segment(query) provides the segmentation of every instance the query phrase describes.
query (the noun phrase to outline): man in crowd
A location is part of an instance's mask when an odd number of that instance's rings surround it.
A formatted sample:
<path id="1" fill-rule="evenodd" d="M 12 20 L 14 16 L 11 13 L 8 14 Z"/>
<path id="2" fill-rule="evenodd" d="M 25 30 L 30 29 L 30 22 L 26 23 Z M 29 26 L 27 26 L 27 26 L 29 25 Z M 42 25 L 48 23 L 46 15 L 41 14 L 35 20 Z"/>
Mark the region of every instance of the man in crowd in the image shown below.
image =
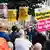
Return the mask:
<path id="1" fill-rule="evenodd" d="M 11 40 L 8 34 L 8 25 L 4 23 L 0 23 L 0 37 L 2 37 L 6 39 L 7 41 L 11 41 Z"/>
<path id="2" fill-rule="evenodd" d="M 43 36 L 44 32 L 43 34 L 38 32 L 36 31 L 38 30 L 34 29 L 34 33 L 32 37 L 32 43 L 33 45 L 37 43 L 38 42 L 42 44 L 42 46 L 43 46 L 46 40 L 46 36 L 44 34 Z"/>
<path id="3" fill-rule="evenodd" d="M 32 44 L 29 40 L 25 39 L 25 37 L 23 37 L 23 33 L 25 33 L 21 30 L 20 29 L 18 37 L 15 39 L 15 50 L 29 50 L 31 48 Z"/>
<path id="4" fill-rule="evenodd" d="M 11 41 L 11 40 L 8 34 L 8 25 L 5 23 L 0 23 L 0 39 L 3 40 L 3 41 L 2 42 L 1 42 L 0 40 L 1 43 L 0 44 L 1 44 L 3 42 L 4 44 L 4 42 L 3 38 L 4 40 L 5 38 L 6 43 L 8 43 L 8 45 L 10 48 L 13 48 L 13 43 L 9 41 Z M 12 47 L 10 47 L 10 46 L 11 46 Z M 5 46 L 5 48 L 6 48 L 6 47 Z"/>
<path id="5" fill-rule="evenodd" d="M 14 46 L 13 49 L 15 50 L 15 46 L 14 42 L 16 37 L 17 37 L 19 30 L 17 27 L 18 26 L 13 25 L 15 26 L 12 26 L 12 33 L 9 35 L 11 39 L 11 43 L 12 42 Z"/>
<path id="6" fill-rule="evenodd" d="M 10 42 L 7 43 L 6 39 L 5 39 L 1 37 L 0 38 L 0 50 L 13 50 L 13 44 Z"/>
<path id="7" fill-rule="evenodd" d="M 34 46 L 33 50 L 42 50 L 42 45 L 40 43 L 36 43 Z"/>
<path id="8" fill-rule="evenodd" d="M 19 30 L 18 30 L 17 26 L 12 26 L 12 33 L 10 35 L 11 41 L 14 42 L 15 38 L 16 37 Z"/>

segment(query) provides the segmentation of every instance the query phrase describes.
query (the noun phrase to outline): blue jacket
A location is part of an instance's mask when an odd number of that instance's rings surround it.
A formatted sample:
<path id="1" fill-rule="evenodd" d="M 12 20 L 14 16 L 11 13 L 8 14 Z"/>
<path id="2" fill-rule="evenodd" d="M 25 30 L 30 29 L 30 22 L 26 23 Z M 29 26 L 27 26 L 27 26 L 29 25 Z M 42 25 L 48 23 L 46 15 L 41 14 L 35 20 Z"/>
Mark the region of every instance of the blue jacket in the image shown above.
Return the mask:
<path id="1" fill-rule="evenodd" d="M 10 41 L 11 40 L 9 36 L 9 35 L 4 32 L 0 32 L 0 37 L 2 37 L 6 39 L 8 41 Z"/>

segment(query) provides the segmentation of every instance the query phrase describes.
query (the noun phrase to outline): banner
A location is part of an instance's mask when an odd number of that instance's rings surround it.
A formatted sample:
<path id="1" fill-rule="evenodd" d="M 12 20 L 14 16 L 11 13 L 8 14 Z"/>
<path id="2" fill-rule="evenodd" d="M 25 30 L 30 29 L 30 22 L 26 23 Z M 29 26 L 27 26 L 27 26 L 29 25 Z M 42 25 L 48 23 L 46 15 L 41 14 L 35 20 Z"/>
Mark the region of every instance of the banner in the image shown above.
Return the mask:
<path id="1" fill-rule="evenodd" d="M 36 21 L 42 20 L 45 19 L 49 19 L 50 17 L 50 9 L 44 8 L 39 8 L 35 9 L 35 17 Z"/>
<path id="2" fill-rule="evenodd" d="M 28 17 L 28 7 L 19 7 L 19 20 L 21 21 L 22 20 L 23 21 L 27 19 Z"/>
<path id="3" fill-rule="evenodd" d="M 38 32 L 40 32 L 50 30 L 50 9 L 44 8 L 37 8 L 39 9 L 35 9 L 35 18 L 37 22 L 36 24 L 36 28 Z"/>
<path id="4" fill-rule="evenodd" d="M 16 15 L 17 11 L 16 9 L 8 9 L 8 21 L 11 22 L 16 22 L 16 21 L 17 13 Z"/>
<path id="5" fill-rule="evenodd" d="M 37 22 L 36 27 L 37 31 L 40 32 L 50 30 L 50 19 L 46 19 L 48 20 L 42 20 Z"/>

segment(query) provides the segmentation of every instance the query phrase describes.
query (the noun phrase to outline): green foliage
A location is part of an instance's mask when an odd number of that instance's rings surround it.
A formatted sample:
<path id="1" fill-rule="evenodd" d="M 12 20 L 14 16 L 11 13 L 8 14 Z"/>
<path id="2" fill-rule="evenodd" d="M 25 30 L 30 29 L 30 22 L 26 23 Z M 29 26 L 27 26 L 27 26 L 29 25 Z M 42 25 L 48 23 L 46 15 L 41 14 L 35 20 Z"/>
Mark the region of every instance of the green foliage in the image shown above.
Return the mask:
<path id="1" fill-rule="evenodd" d="M 7 0 L 0 0 L 0 3 L 7 3 L 9 1 Z"/>

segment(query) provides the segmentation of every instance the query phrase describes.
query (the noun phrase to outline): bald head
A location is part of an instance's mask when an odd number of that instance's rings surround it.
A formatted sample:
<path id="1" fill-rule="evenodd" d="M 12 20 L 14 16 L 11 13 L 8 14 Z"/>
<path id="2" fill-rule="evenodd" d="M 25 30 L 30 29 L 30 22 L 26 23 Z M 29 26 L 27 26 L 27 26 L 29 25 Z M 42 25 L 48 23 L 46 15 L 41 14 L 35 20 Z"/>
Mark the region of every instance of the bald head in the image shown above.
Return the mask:
<path id="1" fill-rule="evenodd" d="M 34 46 L 34 50 L 41 50 L 42 49 L 42 45 L 40 43 L 36 43 Z"/>
<path id="2" fill-rule="evenodd" d="M 0 21 L 0 31 L 4 31 L 3 32 L 8 30 L 8 24 L 4 23 L 1 23 Z"/>

